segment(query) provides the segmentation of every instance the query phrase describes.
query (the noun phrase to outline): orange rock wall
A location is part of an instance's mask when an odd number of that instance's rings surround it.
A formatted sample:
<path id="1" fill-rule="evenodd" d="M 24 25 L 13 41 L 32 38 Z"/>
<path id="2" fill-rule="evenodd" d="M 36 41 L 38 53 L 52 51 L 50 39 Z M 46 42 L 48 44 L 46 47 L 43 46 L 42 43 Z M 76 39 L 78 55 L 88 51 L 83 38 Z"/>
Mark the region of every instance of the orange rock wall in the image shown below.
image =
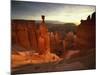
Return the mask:
<path id="1" fill-rule="evenodd" d="M 35 22 L 33 21 L 19 20 L 12 20 L 12 27 L 11 25 L 12 29 L 11 31 L 12 37 L 12 45 L 18 45 L 23 47 L 27 49 L 32 49 L 30 48 L 35 49 L 37 48 L 37 42 L 36 33 Z"/>

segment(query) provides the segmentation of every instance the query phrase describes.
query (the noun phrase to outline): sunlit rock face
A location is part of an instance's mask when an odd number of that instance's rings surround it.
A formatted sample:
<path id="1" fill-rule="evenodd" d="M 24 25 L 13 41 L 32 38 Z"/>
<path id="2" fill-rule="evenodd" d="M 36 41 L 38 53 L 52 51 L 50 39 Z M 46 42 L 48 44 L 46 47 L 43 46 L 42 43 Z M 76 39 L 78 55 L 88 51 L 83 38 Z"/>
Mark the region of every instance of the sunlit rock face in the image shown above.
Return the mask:
<path id="1" fill-rule="evenodd" d="M 12 20 L 12 45 L 18 45 L 27 49 L 30 49 L 31 48 L 35 50 L 37 49 L 37 40 L 36 37 L 37 39 L 36 35 L 37 37 L 36 33 L 35 22 L 34 21 L 26 20 Z"/>
<path id="2" fill-rule="evenodd" d="M 88 15 L 87 20 L 81 20 L 81 24 L 78 26 L 76 34 L 77 35 L 76 42 L 76 48 L 81 49 L 86 49 L 95 48 L 95 44 L 96 40 L 95 35 L 96 37 L 96 32 L 95 34 L 96 29 L 95 18 L 96 20 L 95 16 L 96 18 L 96 13 L 93 13 L 91 17 L 89 16 Z"/>
<path id="3" fill-rule="evenodd" d="M 20 45 L 26 48 L 29 48 L 30 46 L 30 45 L 28 37 L 28 32 L 27 27 L 24 22 L 23 24 L 19 24 L 17 27 L 17 33 L 18 41 Z M 25 26 L 23 26 L 24 24 Z"/>
<path id="4" fill-rule="evenodd" d="M 42 22 L 40 24 L 38 31 L 38 53 L 40 54 L 44 54 L 48 52 L 50 52 L 50 39 L 48 29 L 46 26 L 44 19 L 45 19 L 45 16 L 42 15 L 41 18 L 42 18 Z"/>
<path id="5" fill-rule="evenodd" d="M 48 53 L 41 55 L 41 56 L 43 60 L 42 64 L 43 63 L 54 62 L 59 61 L 62 59 L 60 58 L 56 55 L 56 54 L 48 52 Z"/>
<path id="6" fill-rule="evenodd" d="M 32 51 L 24 51 L 22 52 L 18 51 L 17 54 L 13 54 L 11 55 L 12 63 L 12 67 L 17 67 L 21 65 L 30 64 L 39 64 L 44 63 L 57 62 L 63 60 L 56 55 L 57 54 L 51 53 L 49 52 L 45 54 L 41 54 L 41 55 L 38 53 L 33 53 L 32 55 Z"/>
<path id="7" fill-rule="evenodd" d="M 38 42 L 37 37 L 37 33 L 36 29 L 37 31 L 35 24 L 33 22 L 29 22 L 27 26 L 28 26 L 28 36 L 30 44 L 30 47 L 32 47 L 32 49 L 37 50 L 38 49 L 37 46 L 38 48 L 37 44 L 37 40 Z"/>
<path id="8" fill-rule="evenodd" d="M 60 61 L 61 60 L 56 54 L 52 53 L 51 54 L 50 43 L 50 33 L 48 32 L 48 28 L 46 26 L 45 20 L 45 16 L 41 15 L 43 16 L 41 16 L 42 20 L 38 28 L 35 27 L 35 25 L 34 21 L 30 21 L 18 20 L 13 20 L 12 23 L 12 67 L 14 67 L 30 63 L 33 64 L 47 63 L 52 62 Z M 60 40 L 55 40 L 58 41 Z"/>

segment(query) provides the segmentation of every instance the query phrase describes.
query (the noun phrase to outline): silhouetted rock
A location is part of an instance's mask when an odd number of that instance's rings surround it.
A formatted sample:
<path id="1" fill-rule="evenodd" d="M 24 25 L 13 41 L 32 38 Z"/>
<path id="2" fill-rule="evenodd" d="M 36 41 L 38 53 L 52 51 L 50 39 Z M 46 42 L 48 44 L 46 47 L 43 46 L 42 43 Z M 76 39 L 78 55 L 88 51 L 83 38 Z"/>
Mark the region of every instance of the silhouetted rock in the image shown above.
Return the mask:
<path id="1" fill-rule="evenodd" d="M 81 23 L 78 27 L 76 33 L 77 37 L 76 41 L 77 43 L 76 47 L 77 46 L 76 48 L 81 49 L 86 49 L 95 48 L 96 37 L 95 39 L 96 35 L 96 26 L 95 22 L 96 18 L 96 14 L 95 11 L 92 15 L 91 19 L 89 14 L 88 18 L 87 16 L 87 20 L 81 20 Z"/>

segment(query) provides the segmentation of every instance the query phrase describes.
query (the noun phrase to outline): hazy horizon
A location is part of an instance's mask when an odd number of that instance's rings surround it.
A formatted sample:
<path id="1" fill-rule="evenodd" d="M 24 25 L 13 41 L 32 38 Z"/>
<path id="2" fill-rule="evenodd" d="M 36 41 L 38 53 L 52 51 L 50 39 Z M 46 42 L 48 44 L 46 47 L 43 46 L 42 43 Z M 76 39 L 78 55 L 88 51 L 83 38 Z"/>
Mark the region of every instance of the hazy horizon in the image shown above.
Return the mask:
<path id="1" fill-rule="evenodd" d="M 11 6 L 12 10 L 11 8 L 11 19 L 17 19 L 32 20 L 41 20 L 41 15 L 45 15 L 46 16 L 46 20 L 51 20 L 67 23 L 74 23 L 78 25 L 79 24 L 81 19 L 85 20 L 88 16 L 89 15 L 91 15 L 94 11 L 95 13 L 96 8 L 95 10 L 95 6 L 85 5 L 79 5 L 65 4 L 49 3 L 33 2 L 17 1 L 12 1 Z"/>

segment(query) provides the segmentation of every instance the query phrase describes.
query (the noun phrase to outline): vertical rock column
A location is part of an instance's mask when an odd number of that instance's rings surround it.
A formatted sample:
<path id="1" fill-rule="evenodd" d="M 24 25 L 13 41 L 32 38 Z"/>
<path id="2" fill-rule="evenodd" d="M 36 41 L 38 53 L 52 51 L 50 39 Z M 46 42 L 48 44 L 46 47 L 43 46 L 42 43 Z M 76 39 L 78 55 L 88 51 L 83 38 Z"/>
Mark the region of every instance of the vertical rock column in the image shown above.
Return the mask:
<path id="1" fill-rule="evenodd" d="M 42 15 L 42 17 L 41 15 L 42 21 L 39 27 L 39 28 L 38 32 L 39 30 L 38 38 L 38 45 L 39 49 L 38 50 L 39 54 L 44 54 L 48 52 L 50 52 L 50 39 L 49 35 L 48 30 L 45 23 L 45 16 Z"/>
<path id="2" fill-rule="evenodd" d="M 11 39 L 12 45 L 18 44 L 17 43 L 17 38 L 16 31 L 17 33 L 16 29 L 16 25 L 17 27 L 16 22 L 15 24 L 12 20 L 11 31 Z"/>
<path id="3" fill-rule="evenodd" d="M 51 52 L 54 52 L 56 43 L 55 42 L 55 37 L 54 32 L 50 32 L 50 44 Z"/>
<path id="4" fill-rule="evenodd" d="M 30 45 L 33 50 L 37 50 L 37 36 L 36 29 L 34 21 L 30 21 L 29 23 L 28 21 L 28 40 L 29 38 Z"/>
<path id="5" fill-rule="evenodd" d="M 17 34 L 19 45 L 27 49 L 30 47 L 29 39 L 28 38 L 28 34 L 27 23 L 20 23 L 22 24 L 18 24 L 17 29 Z"/>

